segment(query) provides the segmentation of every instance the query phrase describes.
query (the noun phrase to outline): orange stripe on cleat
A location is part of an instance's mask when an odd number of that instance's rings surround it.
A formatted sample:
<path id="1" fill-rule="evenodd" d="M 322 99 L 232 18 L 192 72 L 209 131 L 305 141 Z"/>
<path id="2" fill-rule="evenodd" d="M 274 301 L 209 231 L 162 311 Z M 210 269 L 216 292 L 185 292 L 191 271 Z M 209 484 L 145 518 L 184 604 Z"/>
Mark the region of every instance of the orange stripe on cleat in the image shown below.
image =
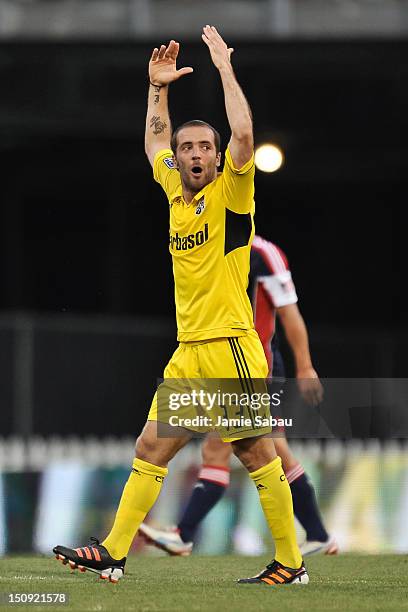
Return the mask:
<path id="1" fill-rule="evenodd" d="M 78 555 L 79 557 L 83 558 L 83 554 L 81 549 L 80 548 L 76 548 L 78 549 L 75 549 L 75 551 Z"/>
<path id="2" fill-rule="evenodd" d="M 274 573 L 270 576 L 279 582 L 280 583 L 281 583 L 285 582 L 284 578 L 279 575 L 279 574 Z"/>
<path id="3" fill-rule="evenodd" d="M 95 560 L 97 561 L 101 561 L 101 558 L 99 552 L 96 548 L 92 547 L 92 549 L 91 549 L 94 555 Z"/>
<path id="4" fill-rule="evenodd" d="M 267 578 L 266 578 L 261 578 L 261 580 L 270 585 L 276 584 L 271 579 Z"/>
<path id="5" fill-rule="evenodd" d="M 291 574 L 282 568 L 279 568 L 277 571 L 282 575 L 287 578 L 291 578 L 292 576 L 292 574 Z"/>
<path id="6" fill-rule="evenodd" d="M 85 553 L 86 557 L 88 560 L 92 560 L 92 557 L 90 549 L 88 547 L 84 547 L 83 549 Z"/>

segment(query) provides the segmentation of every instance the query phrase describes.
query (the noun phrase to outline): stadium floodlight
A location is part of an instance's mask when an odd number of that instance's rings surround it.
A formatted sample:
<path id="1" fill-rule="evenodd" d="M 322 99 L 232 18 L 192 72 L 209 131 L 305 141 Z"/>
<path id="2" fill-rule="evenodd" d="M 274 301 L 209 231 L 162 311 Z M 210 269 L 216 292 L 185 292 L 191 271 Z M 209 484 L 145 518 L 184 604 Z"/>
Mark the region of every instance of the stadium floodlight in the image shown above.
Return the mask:
<path id="1" fill-rule="evenodd" d="M 278 145 L 271 143 L 266 143 L 257 147 L 255 151 L 255 162 L 256 166 L 260 171 L 269 173 L 277 171 L 284 163 L 284 155 L 282 151 Z"/>

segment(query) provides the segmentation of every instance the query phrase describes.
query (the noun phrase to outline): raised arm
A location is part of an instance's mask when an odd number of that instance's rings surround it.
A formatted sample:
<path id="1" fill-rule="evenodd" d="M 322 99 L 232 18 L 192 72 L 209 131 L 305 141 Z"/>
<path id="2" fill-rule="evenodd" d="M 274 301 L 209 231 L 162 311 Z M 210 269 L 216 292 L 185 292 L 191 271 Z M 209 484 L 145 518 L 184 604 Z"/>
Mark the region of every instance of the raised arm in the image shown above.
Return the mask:
<path id="1" fill-rule="evenodd" d="M 154 157 L 159 150 L 170 147 L 171 133 L 171 125 L 168 107 L 168 85 L 182 76 L 192 72 L 193 68 L 187 67 L 177 70 L 176 66 L 176 62 L 179 50 L 179 43 L 171 39 L 169 46 L 161 45 L 160 49 L 154 48 L 149 64 L 149 77 L 150 83 L 149 87 L 145 134 L 145 151 L 151 165 L 153 165 Z"/>
<path id="2" fill-rule="evenodd" d="M 212 60 L 220 74 L 224 92 L 226 111 L 232 135 L 229 143 L 229 147 L 234 165 L 238 169 L 242 168 L 250 159 L 253 153 L 253 146 L 254 148 L 252 117 L 251 110 L 242 90 L 237 81 L 231 63 L 231 56 L 233 49 L 228 47 L 214 26 L 207 25 L 203 29 L 202 39 L 209 48 Z"/>

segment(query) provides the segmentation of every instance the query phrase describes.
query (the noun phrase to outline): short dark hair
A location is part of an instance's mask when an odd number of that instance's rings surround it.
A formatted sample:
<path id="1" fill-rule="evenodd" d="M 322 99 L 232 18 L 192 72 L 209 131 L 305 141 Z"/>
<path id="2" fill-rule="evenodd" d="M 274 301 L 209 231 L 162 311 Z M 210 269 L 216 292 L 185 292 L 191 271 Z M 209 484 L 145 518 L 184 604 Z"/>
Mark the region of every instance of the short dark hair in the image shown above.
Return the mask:
<path id="1" fill-rule="evenodd" d="M 185 128 L 190 127 L 207 127 L 213 132 L 215 145 L 217 154 L 219 153 L 221 148 L 221 138 L 219 132 L 212 126 L 208 123 L 201 120 L 195 119 L 184 123 L 176 128 L 173 133 L 171 139 L 171 148 L 174 155 L 176 154 L 177 144 L 177 138 L 179 131 Z"/>

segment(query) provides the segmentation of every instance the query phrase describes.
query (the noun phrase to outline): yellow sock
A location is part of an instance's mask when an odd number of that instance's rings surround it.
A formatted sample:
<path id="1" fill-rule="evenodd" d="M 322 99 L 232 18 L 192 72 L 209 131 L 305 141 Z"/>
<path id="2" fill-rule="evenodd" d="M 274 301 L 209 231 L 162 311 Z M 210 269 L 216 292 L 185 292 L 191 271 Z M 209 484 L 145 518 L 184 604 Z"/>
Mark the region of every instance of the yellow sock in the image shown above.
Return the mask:
<path id="1" fill-rule="evenodd" d="M 276 457 L 273 461 L 250 474 L 257 488 L 264 514 L 275 542 L 275 559 L 284 565 L 295 569 L 299 568 L 302 562 L 302 558 L 297 544 L 295 528 L 292 498 L 290 488 L 282 468 L 280 457 Z"/>
<path id="2" fill-rule="evenodd" d="M 141 523 L 155 502 L 160 492 L 163 480 L 168 472 L 167 468 L 163 468 L 136 458 L 134 458 L 132 471 L 124 488 L 113 526 L 109 534 L 102 544 L 113 558 L 120 560 L 127 555 L 135 535 Z"/>

